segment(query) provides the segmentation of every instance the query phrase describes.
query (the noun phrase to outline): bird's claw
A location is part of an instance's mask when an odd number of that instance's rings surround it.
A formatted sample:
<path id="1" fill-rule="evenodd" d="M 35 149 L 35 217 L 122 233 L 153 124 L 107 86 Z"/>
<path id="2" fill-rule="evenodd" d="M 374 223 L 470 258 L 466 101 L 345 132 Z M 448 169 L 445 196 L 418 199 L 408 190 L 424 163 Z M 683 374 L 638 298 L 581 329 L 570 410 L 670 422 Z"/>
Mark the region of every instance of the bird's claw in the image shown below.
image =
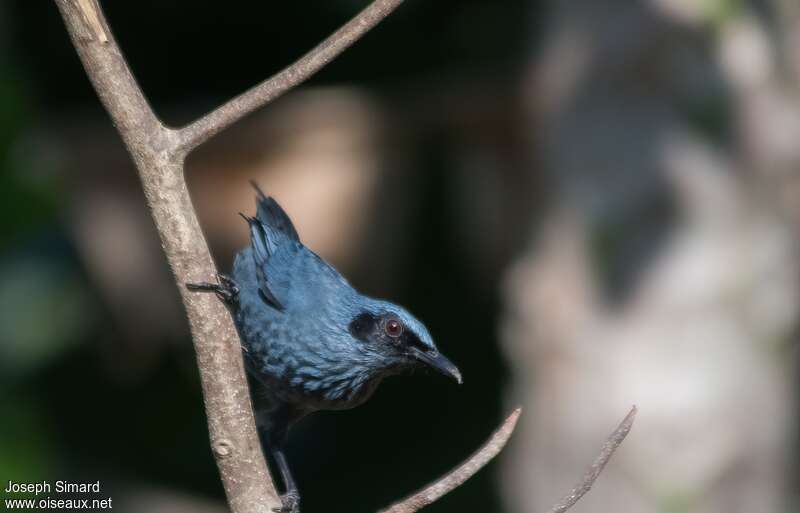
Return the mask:
<path id="1" fill-rule="evenodd" d="M 189 290 L 195 291 L 214 292 L 220 300 L 227 304 L 232 304 L 236 299 L 239 293 L 239 287 L 230 277 L 224 274 L 219 273 L 216 275 L 218 283 L 201 282 L 197 283 L 187 283 L 186 285 Z"/>
<path id="2" fill-rule="evenodd" d="M 276 513 L 300 513 L 299 505 L 300 503 L 300 497 L 298 491 L 291 491 L 280 496 L 282 506 L 278 508 L 273 508 L 272 511 Z"/>

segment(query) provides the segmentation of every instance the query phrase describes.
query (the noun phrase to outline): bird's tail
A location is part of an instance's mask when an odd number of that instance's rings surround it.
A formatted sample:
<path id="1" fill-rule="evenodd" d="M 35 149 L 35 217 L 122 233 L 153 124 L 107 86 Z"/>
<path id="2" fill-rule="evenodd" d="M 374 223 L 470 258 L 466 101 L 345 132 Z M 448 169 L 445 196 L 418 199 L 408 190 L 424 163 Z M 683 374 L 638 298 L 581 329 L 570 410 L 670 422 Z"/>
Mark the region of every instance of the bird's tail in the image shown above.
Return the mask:
<path id="1" fill-rule="evenodd" d="M 265 225 L 268 230 L 280 232 L 291 239 L 299 241 L 299 236 L 292 222 L 286 213 L 272 197 L 267 197 L 255 182 L 251 180 L 251 184 L 257 192 L 257 211 L 256 218 Z"/>

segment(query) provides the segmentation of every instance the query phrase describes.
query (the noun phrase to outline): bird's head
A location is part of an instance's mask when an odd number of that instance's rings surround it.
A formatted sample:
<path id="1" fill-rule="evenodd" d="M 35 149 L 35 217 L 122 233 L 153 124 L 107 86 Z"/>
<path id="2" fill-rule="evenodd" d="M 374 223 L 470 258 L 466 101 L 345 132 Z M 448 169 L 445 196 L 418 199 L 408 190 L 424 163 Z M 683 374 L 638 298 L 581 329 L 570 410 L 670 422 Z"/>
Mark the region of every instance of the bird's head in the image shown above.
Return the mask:
<path id="1" fill-rule="evenodd" d="M 385 360 L 400 368 L 427 367 L 455 380 L 461 385 L 462 378 L 459 370 L 450 360 L 440 353 L 426 327 L 410 313 L 401 307 L 384 301 L 375 301 L 356 312 L 349 321 L 348 328 L 350 335 L 370 353 L 381 355 Z"/>

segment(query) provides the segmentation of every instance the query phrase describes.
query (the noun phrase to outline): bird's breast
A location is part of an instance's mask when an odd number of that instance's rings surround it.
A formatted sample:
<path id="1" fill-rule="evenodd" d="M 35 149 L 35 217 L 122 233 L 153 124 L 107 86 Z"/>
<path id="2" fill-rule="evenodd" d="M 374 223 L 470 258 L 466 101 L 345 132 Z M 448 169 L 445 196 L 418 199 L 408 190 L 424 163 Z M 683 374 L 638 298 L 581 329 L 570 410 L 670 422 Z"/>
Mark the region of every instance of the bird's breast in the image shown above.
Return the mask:
<path id="1" fill-rule="evenodd" d="M 251 366 L 253 373 L 257 379 L 265 385 L 269 394 L 282 402 L 299 406 L 309 410 L 341 410 L 355 407 L 363 403 L 373 394 L 381 379 L 348 375 L 335 375 L 322 372 L 309 372 L 307 368 L 293 369 L 287 366 L 277 373 L 271 366 Z"/>
<path id="2" fill-rule="evenodd" d="M 348 343 L 349 333 L 336 331 L 332 326 L 339 326 L 334 322 L 323 322 L 322 317 L 295 309 L 296 302 L 286 301 L 286 310 L 278 311 L 264 304 L 252 283 L 246 281 L 241 288 L 238 306 L 234 316 L 242 341 L 245 360 L 249 372 L 265 385 L 268 394 L 279 401 L 310 410 L 332 410 L 352 408 L 366 401 L 376 389 L 382 376 L 359 349 Z"/>

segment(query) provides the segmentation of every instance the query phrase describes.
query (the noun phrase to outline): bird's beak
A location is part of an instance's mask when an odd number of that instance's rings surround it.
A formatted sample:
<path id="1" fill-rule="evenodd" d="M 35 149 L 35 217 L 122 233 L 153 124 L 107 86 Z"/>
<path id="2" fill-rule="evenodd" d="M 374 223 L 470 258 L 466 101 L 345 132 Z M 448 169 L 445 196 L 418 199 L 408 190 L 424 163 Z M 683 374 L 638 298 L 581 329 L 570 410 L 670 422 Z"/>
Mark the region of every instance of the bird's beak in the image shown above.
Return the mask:
<path id="1" fill-rule="evenodd" d="M 413 347 L 412 352 L 415 358 L 438 372 L 457 381 L 458 385 L 462 383 L 462 377 L 460 372 L 456 366 L 447 358 L 437 351 L 422 351 Z"/>

